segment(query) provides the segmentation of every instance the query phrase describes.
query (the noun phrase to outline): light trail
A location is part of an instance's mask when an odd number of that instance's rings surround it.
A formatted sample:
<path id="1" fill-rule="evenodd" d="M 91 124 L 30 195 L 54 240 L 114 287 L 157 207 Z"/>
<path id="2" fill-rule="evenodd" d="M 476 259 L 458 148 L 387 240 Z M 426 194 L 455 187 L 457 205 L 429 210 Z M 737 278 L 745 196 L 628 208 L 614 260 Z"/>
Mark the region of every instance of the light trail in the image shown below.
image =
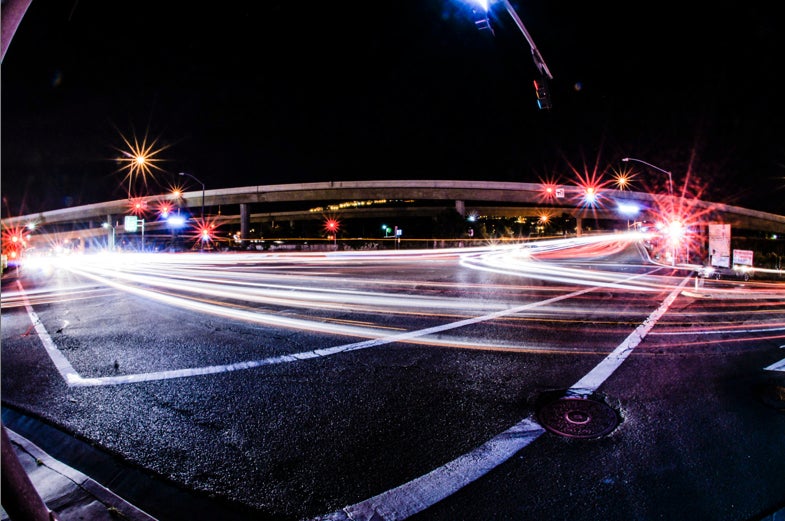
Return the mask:
<path id="1" fill-rule="evenodd" d="M 40 305 L 90 299 L 106 294 L 109 289 L 104 287 L 86 286 L 80 287 L 58 288 L 47 288 L 30 291 L 11 291 L 3 293 L 0 308 L 6 310 L 18 307 L 25 307 L 28 305 Z"/>
<path id="2" fill-rule="evenodd" d="M 570 306 L 555 306 L 556 300 L 542 300 L 549 293 L 558 293 L 576 285 L 613 290 L 636 301 L 639 292 L 670 291 L 673 277 L 656 275 L 662 267 L 633 276 L 621 270 L 631 266 L 617 262 L 574 268 L 567 264 L 586 263 L 572 254 L 577 251 L 584 255 L 617 255 L 636 241 L 635 233 L 540 241 L 532 244 L 457 249 L 448 251 L 410 250 L 404 256 L 379 252 L 213 255 L 152 254 L 73 256 L 58 260 L 67 272 L 94 280 L 96 285 L 74 285 L 69 289 L 36 292 L 50 297 L 33 302 L 57 302 L 61 299 L 89 297 L 91 291 L 107 291 L 112 288 L 183 309 L 278 328 L 374 339 L 385 338 L 400 327 L 329 316 L 330 312 L 347 312 L 381 316 L 422 316 L 424 310 L 431 319 L 440 318 L 458 324 L 475 316 L 505 312 L 493 317 L 499 328 L 523 320 L 533 321 L 528 330 L 543 329 L 543 322 L 585 322 L 598 334 L 616 334 L 625 323 L 619 319 L 640 317 L 638 306 L 623 305 L 622 309 L 588 310 L 574 294 Z M 403 259 L 451 265 L 457 262 L 464 267 L 527 279 L 532 277 L 561 283 L 544 287 L 513 284 L 473 284 L 439 281 L 372 278 L 351 275 L 352 270 L 377 266 L 382 270 Z M 459 348 L 538 353 L 602 353 L 602 345 L 591 348 L 530 343 L 490 342 L 484 338 L 418 335 L 404 340 L 416 344 Z M 696 331 L 691 325 L 693 321 L 685 316 L 686 328 L 675 324 L 650 334 L 661 336 L 735 334 L 743 338 L 752 332 L 770 333 L 779 331 L 783 323 L 764 322 L 743 328 L 731 320 Z M 3 295 L 4 306 L 21 305 L 17 295 Z M 539 303 L 535 307 L 513 307 L 523 298 Z M 292 307 L 308 311 L 299 317 L 292 315 Z M 475 290 L 475 298 L 465 298 Z M 258 309 L 259 304 L 273 309 Z M 429 289 L 437 295 L 426 296 Z M 284 316 L 274 308 L 283 308 Z"/>
<path id="3" fill-rule="evenodd" d="M 571 298 L 593 290 L 589 288 L 537 302 L 498 311 L 485 315 L 429 328 L 384 336 L 380 331 L 369 328 L 359 328 L 354 326 L 318 323 L 237 310 L 230 311 L 223 307 L 196 301 L 191 301 L 144 289 L 125 286 L 113 281 L 82 272 L 85 276 L 129 293 L 193 310 L 244 320 L 306 330 L 317 328 L 318 332 L 340 334 L 351 336 L 371 336 L 372 340 L 257 360 L 217 366 L 100 378 L 84 378 L 77 374 L 69 364 L 63 365 L 64 358 L 54 345 L 45 329 L 30 307 L 28 311 L 46 345 L 50 344 L 57 352 L 55 357 L 48 347 L 47 351 L 68 384 L 74 386 L 87 386 L 120 384 L 212 374 L 287 362 L 292 362 L 321 357 L 398 342 L 404 342 L 450 330 L 518 313 L 525 310 Z M 428 342 L 439 344 L 440 340 L 436 339 Z M 17 283 L 22 291 L 21 283 Z"/>
<path id="4" fill-rule="evenodd" d="M 522 344 L 497 344 L 438 336 L 442 333 L 494 321 L 502 325 L 512 321 L 554 319 L 569 320 L 581 314 L 590 314 L 595 327 L 607 316 L 608 325 L 624 329 L 625 338 L 610 351 L 591 351 L 605 358 L 569 388 L 568 394 L 586 397 L 595 392 L 649 335 L 688 336 L 775 334 L 785 328 L 782 320 L 736 323 L 728 312 L 721 323 L 703 325 L 700 329 L 678 328 L 672 324 L 662 331 L 652 330 L 665 324 L 666 314 L 686 321 L 687 313 L 669 311 L 678 297 L 694 299 L 683 291 L 692 278 L 669 274 L 672 270 L 616 262 L 587 262 L 581 257 L 598 258 L 617 256 L 635 242 L 630 238 L 614 235 L 539 242 L 535 247 L 516 245 L 488 248 L 462 249 L 441 254 L 407 251 L 405 257 L 390 253 L 236 255 L 202 257 L 155 254 L 149 257 L 120 258 L 112 266 L 84 261 L 64 267 L 71 273 L 94 281 L 99 285 L 182 309 L 279 328 L 364 338 L 357 342 L 233 363 L 107 377 L 85 378 L 78 375 L 54 345 L 30 306 L 27 311 L 58 370 L 71 386 L 112 385 L 205 375 L 309 360 L 396 343 L 410 343 L 478 349 L 507 349 L 524 352 L 563 352 L 558 349 Z M 539 424 L 527 417 L 470 452 L 386 492 L 315 519 L 320 521 L 388 519 L 405 519 L 425 509 L 482 476 L 534 441 L 545 431 Z M 375 277 L 355 268 L 389 268 L 407 262 L 458 263 L 468 274 L 474 269 L 520 280 L 534 279 L 558 283 L 543 287 L 519 284 L 482 284 Z M 331 317 L 329 311 L 347 311 L 380 315 L 416 313 L 424 311 L 430 319 L 448 320 L 440 325 L 391 333 L 390 326 Z M 599 307 L 593 299 L 594 309 L 571 305 L 599 290 L 626 300 Z M 619 316 L 646 316 L 649 298 L 640 298 L 641 292 L 667 294 L 658 307 L 641 322 L 620 323 Z M 295 318 L 252 306 L 257 305 L 307 309 L 314 317 Z M 784 294 L 774 287 L 760 298 L 771 299 L 775 314 Z M 741 297 L 738 291 L 711 290 L 731 303 Z M 630 267 L 647 267 L 643 273 L 626 273 Z M 765 369 L 782 371 L 780 361 Z M 423 295 L 424 290 L 439 293 L 433 296 Z M 25 300 L 22 285 L 18 298 Z M 567 352 L 582 352 L 574 346 Z"/>
<path id="5" fill-rule="evenodd" d="M 539 437 L 545 430 L 537 421 L 525 418 L 505 431 L 473 450 L 419 477 L 388 491 L 324 516 L 315 517 L 311 521 L 373 521 L 377 519 L 394 520 L 404 520 L 434 505 L 482 476 L 507 460 Z M 672 290 L 663 303 L 612 352 L 568 390 L 567 394 L 587 397 L 597 390 L 627 358 L 666 311 L 689 280 L 689 276 Z"/>

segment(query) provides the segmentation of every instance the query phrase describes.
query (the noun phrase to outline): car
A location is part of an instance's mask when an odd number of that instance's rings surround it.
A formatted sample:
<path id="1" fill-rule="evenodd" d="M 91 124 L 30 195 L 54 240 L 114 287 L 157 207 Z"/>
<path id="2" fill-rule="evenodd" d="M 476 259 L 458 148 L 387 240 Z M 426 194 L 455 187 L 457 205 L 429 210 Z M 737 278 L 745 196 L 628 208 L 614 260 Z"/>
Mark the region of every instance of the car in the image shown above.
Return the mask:
<path id="1" fill-rule="evenodd" d="M 754 268 L 746 265 L 734 265 L 732 268 L 716 266 L 703 266 L 699 271 L 699 276 L 706 278 L 712 278 L 716 280 L 727 279 L 736 279 L 745 281 L 749 281 L 754 272 Z"/>

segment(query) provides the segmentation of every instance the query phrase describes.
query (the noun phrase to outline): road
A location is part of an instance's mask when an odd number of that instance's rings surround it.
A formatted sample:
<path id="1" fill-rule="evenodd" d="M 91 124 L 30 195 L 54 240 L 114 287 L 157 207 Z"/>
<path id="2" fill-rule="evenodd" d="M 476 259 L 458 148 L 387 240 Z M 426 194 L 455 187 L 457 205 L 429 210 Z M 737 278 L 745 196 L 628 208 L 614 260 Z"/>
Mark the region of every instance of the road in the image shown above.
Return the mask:
<path id="1" fill-rule="evenodd" d="M 463 249 L 301 253 L 209 253 L 100 255 L 41 260 L 3 278 L 2 299 L 2 399 L 6 407 L 41 420 L 144 471 L 162 485 L 192 490 L 195 497 L 233 506 L 235 518 L 286 520 L 410 519 L 415 520 L 550 520 L 759 519 L 785 507 L 785 281 L 696 281 L 692 270 L 650 263 L 634 235 L 616 234 Z M 193 505 L 141 496 L 133 501 L 161 520 L 194 518 Z"/>

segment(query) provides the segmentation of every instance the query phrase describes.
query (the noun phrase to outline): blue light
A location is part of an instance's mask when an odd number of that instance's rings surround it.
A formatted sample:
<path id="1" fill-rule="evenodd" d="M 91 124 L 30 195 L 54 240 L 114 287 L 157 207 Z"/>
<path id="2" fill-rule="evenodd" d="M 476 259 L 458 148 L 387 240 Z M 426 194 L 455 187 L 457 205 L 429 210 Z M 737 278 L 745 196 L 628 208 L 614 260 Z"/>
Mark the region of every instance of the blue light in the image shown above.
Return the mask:
<path id="1" fill-rule="evenodd" d="M 184 216 L 179 215 L 171 215 L 167 218 L 167 222 L 168 226 L 178 228 L 184 226 L 186 220 Z"/>

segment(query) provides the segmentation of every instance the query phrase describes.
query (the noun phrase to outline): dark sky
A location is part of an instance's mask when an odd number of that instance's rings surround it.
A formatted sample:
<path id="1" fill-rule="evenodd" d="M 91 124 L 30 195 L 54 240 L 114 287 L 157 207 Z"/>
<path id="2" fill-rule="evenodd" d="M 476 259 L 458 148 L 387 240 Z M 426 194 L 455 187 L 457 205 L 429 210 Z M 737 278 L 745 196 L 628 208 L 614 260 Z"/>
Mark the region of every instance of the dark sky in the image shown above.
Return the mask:
<path id="1" fill-rule="evenodd" d="M 190 2 L 75 0 L 56 2 L 33 0 L 2 62 L 2 173 L 3 217 L 127 197 L 128 190 L 118 160 L 124 137 L 155 144 L 161 168 L 147 186 L 133 186 L 134 193 L 158 194 L 182 179 L 177 172 L 190 172 L 211 188 L 300 182 L 375 179 L 446 179 L 535 182 L 546 179 L 575 185 L 576 175 L 612 177 L 614 172 L 634 165 L 639 189 L 664 190 L 666 176 L 645 166 L 619 162 L 627 155 L 672 171 L 676 187 L 707 199 L 775 213 L 785 213 L 785 114 L 781 84 L 784 34 L 774 12 L 754 2 L 716 2 L 700 7 L 687 2 L 622 3 L 539 0 L 512 3 L 553 75 L 551 111 L 538 110 L 532 82 L 538 76 L 528 44 L 500 3 L 492 4 L 493 33 L 477 30 L 466 4 L 453 0 L 398 0 L 391 2 L 330 2 L 198 3 Z"/>

